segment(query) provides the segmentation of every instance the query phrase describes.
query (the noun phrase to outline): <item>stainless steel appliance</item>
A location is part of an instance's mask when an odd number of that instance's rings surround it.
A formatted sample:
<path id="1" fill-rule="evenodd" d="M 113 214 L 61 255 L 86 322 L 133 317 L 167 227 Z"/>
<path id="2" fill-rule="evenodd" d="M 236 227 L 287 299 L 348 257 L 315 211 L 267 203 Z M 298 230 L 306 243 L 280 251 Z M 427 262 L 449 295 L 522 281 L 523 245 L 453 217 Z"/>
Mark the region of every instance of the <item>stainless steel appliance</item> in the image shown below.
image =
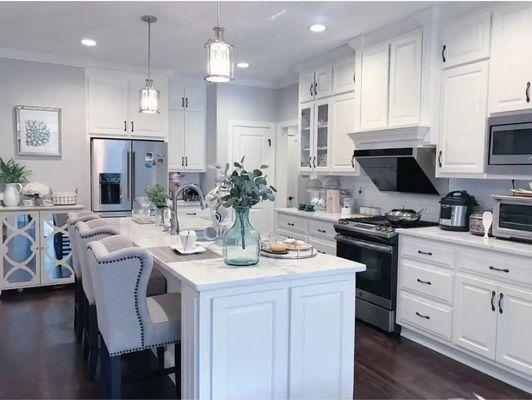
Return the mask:
<path id="1" fill-rule="evenodd" d="M 356 300 L 356 317 L 389 332 L 399 332 L 400 328 L 395 322 L 398 261 L 398 233 L 394 231 L 396 227 L 406 228 L 436 226 L 436 222 L 416 221 L 396 223 L 388 221 L 383 215 L 373 217 L 341 219 L 335 226 L 337 246 L 337 256 L 362 263 L 366 265 L 367 270 L 357 275 Z"/>
<path id="2" fill-rule="evenodd" d="M 493 195 L 496 202 L 493 212 L 493 223 L 492 232 L 495 237 L 507 239 L 515 239 L 519 240 L 532 241 L 532 197 L 516 196 Z"/>
<path id="3" fill-rule="evenodd" d="M 168 183 L 167 144 L 161 141 L 127 140 L 92 138 L 91 143 L 91 204 L 93 212 L 105 213 L 109 215 L 126 215 L 131 212 L 132 208 L 140 206 L 135 201 L 137 196 L 145 196 L 144 190 L 148 186 L 159 184 L 166 188 Z"/>
<path id="4" fill-rule="evenodd" d="M 487 131 L 489 145 L 486 170 L 490 173 L 494 173 L 518 175 L 527 175 L 532 174 L 532 113 L 521 114 L 492 117 L 488 118 Z"/>
<path id="5" fill-rule="evenodd" d="M 454 191 L 449 193 L 440 200 L 440 208 L 439 225 L 442 230 L 455 231 L 469 231 L 469 216 L 472 214 L 474 206 L 478 205 L 474 197 L 468 194 L 467 191 Z"/>
<path id="6" fill-rule="evenodd" d="M 479 212 L 475 212 L 470 215 L 469 220 L 469 232 L 473 235 L 480 236 L 484 236 L 485 230 L 483 224 L 483 213 L 484 212 L 480 211 Z M 488 231 L 489 236 L 492 236 L 492 230 L 490 226 L 489 233 Z"/>

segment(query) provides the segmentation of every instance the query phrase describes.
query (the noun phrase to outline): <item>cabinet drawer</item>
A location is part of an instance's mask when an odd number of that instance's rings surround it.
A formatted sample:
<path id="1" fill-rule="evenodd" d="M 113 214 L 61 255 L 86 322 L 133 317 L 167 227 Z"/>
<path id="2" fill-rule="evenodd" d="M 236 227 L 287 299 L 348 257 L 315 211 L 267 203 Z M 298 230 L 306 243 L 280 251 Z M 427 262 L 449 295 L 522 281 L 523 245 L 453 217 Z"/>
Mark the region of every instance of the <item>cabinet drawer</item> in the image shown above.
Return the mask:
<path id="1" fill-rule="evenodd" d="M 451 340 L 452 316 L 452 309 L 447 306 L 438 304 L 410 294 L 401 290 L 400 297 L 400 311 L 399 309 L 400 320 L 418 327 L 429 332 L 448 340 Z"/>
<path id="2" fill-rule="evenodd" d="M 332 255 L 336 255 L 336 241 L 324 240 L 320 238 L 317 238 L 310 236 L 308 238 L 308 243 L 309 243 L 319 252 Z"/>
<path id="3" fill-rule="evenodd" d="M 449 270 L 416 262 L 406 259 L 402 259 L 400 267 L 401 271 L 401 287 L 433 298 L 452 305 L 453 293 L 453 272 Z"/>
<path id="4" fill-rule="evenodd" d="M 330 222 L 314 220 L 308 220 L 308 234 L 313 236 L 322 237 L 326 239 L 334 240 L 335 236 L 336 236 L 336 232 L 334 228 L 334 224 Z"/>
<path id="5" fill-rule="evenodd" d="M 410 257 L 432 263 L 452 268 L 454 256 L 454 249 L 450 246 L 444 244 L 440 242 L 409 237 L 400 237 L 401 255 Z"/>
<path id="6" fill-rule="evenodd" d="M 277 233 L 277 234 L 280 238 L 281 239 L 288 238 L 292 238 L 297 240 L 301 240 L 306 242 L 307 238 L 306 235 L 298 232 L 293 232 L 285 230 L 279 229 L 278 228 Z"/>
<path id="7" fill-rule="evenodd" d="M 510 255 L 502 253 L 466 248 L 462 248 L 458 250 L 457 259 L 457 265 L 460 270 L 473 272 L 481 274 L 497 280 L 501 279 L 513 281 L 520 284 L 532 286 L 532 260 L 528 258 Z"/>
<path id="8" fill-rule="evenodd" d="M 277 229 L 283 229 L 291 231 L 295 231 L 300 232 L 306 234 L 307 232 L 307 220 L 303 218 L 295 216 L 285 214 L 277 213 Z"/>

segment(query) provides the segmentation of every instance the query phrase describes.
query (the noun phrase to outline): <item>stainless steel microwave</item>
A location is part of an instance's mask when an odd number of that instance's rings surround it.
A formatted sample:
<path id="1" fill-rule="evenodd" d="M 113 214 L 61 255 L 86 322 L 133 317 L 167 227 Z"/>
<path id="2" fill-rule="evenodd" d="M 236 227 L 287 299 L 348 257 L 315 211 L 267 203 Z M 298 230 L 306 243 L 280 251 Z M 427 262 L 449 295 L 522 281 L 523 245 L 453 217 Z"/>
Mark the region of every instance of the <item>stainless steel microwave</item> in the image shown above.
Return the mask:
<path id="1" fill-rule="evenodd" d="M 495 237 L 510 239 L 514 239 L 532 241 L 532 197 L 494 195 L 496 202 L 493 212 L 493 225 L 492 232 Z"/>
<path id="2" fill-rule="evenodd" d="M 486 172 L 490 173 L 494 173 L 516 175 L 527 175 L 532 174 L 532 113 L 525 113 L 523 114 L 509 115 L 492 117 L 488 118 L 488 143 L 489 143 Z"/>

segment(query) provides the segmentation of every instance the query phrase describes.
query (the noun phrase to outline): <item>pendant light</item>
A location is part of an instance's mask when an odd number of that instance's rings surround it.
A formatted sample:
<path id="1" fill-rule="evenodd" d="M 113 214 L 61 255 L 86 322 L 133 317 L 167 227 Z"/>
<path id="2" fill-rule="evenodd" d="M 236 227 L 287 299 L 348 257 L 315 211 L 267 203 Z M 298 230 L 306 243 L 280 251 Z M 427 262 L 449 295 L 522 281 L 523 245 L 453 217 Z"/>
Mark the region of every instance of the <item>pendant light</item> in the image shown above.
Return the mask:
<path id="1" fill-rule="evenodd" d="M 145 81 L 145 87 L 139 90 L 139 112 L 144 113 L 159 113 L 159 98 L 160 92 L 153 87 L 153 81 L 151 78 L 150 62 L 151 50 L 151 24 L 157 21 L 156 17 L 148 15 L 141 16 L 142 21 L 148 24 L 148 44 L 147 67 L 147 78 Z"/>
<path id="2" fill-rule="evenodd" d="M 217 0 L 217 25 L 213 28 L 215 36 L 215 38 L 206 42 L 205 46 L 207 50 L 207 74 L 205 78 L 207 81 L 220 83 L 227 82 L 234 79 L 233 72 L 233 46 L 223 41 L 224 28 L 220 26 L 220 0 Z"/>

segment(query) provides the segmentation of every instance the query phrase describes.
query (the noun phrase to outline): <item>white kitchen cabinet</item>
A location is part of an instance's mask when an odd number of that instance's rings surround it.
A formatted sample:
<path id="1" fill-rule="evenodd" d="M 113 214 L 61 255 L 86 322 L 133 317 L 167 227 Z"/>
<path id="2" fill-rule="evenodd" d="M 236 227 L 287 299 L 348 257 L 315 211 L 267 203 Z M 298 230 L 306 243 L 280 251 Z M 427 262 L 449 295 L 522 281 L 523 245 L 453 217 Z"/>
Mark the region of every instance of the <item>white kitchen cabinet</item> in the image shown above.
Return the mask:
<path id="1" fill-rule="evenodd" d="M 437 155 L 437 168 L 438 174 L 453 173 L 480 173 L 484 172 L 485 155 L 488 84 L 488 60 L 474 63 L 443 70 L 441 82 L 440 127 Z"/>
<path id="2" fill-rule="evenodd" d="M 300 147 L 299 160 L 300 171 L 310 171 L 315 170 L 320 171 L 324 171 L 328 170 L 330 163 L 330 134 L 331 112 L 330 99 L 324 99 L 310 103 L 302 104 L 300 110 L 299 128 L 300 132 L 299 143 Z"/>
<path id="3" fill-rule="evenodd" d="M 314 100 L 314 71 L 307 71 L 299 74 L 299 101 L 300 103 Z"/>
<path id="4" fill-rule="evenodd" d="M 204 83 L 192 83 L 188 82 L 184 83 L 182 82 L 172 81 L 170 85 L 170 109 L 178 110 L 197 111 L 204 112 L 205 108 L 206 90 Z"/>
<path id="5" fill-rule="evenodd" d="M 327 64 L 312 70 L 301 73 L 299 77 L 299 101 L 300 103 L 323 98 L 331 95 L 333 90 L 332 87 L 333 83 L 332 64 Z"/>
<path id="6" fill-rule="evenodd" d="M 348 135 L 356 130 L 358 125 L 357 119 L 358 115 L 353 111 L 356 109 L 356 100 L 353 93 L 346 93 L 346 94 L 332 97 L 330 102 L 331 112 L 331 144 L 330 142 L 331 156 L 330 169 L 334 172 L 350 172 L 354 174 L 359 173 L 357 162 L 353 159 L 354 144 L 352 140 Z"/>
<path id="7" fill-rule="evenodd" d="M 402 126 L 407 125 L 415 125 L 420 123 L 421 103 L 421 66 L 422 44 L 422 35 L 419 31 L 412 34 L 408 34 L 394 39 L 390 41 L 389 104 L 388 127 Z M 380 111 L 383 115 L 385 111 Z M 383 72 L 380 76 L 384 77 Z"/>
<path id="8" fill-rule="evenodd" d="M 299 144 L 300 148 L 298 156 L 299 171 L 312 171 L 312 159 L 314 152 L 314 114 L 315 108 L 313 103 L 307 103 L 300 105 L 299 118 Z"/>
<path id="9" fill-rule="evenodd" d="M 461 274 L 457 274 L 455 284 L 454 316 L 453 331 L 453 342 L 457 345 L 490 359 L 495 359 L 496 340 L 497 300 L 497 285 L 489 281 L 467 276 Z"/>
<path id="10" fill-rule="evenodd" d="M 370 47 L 360 50 L 361 63 L 360 105 L 360 127 L 362 130 L 371 129 L 386 128 L 388 121 L 388 99 L 389 77 L 389 44 L 385 43 Z"/>
<path id="11" fill-rule="evenodd" d="M 532 63 L 532 50 L 530 41 L 532 37 L 532 6 L 527 2 L 522 3 L 514 3 L 500 7 L 493 12 L 492 44 L 489 99 L 489 112 L 493 113 L 528 109 L 532 108 L 531 95 L 532 71 L 530 67 Z"/>
<path id="12" fill-rule="evenodd" d="M 355 73 L 355 57 L 351 56 L 337 61 L 332 64 L 332 78 L 333 80 L 332 91 L 335 95 L 354 91 L 355 89 L 356 76 Z"/>
<path id="13" fill-rule="evenodd" d="M 491 16 L 489 11 L 480 11 L 452 21 L 444 25 L 442 33 L 441 62 L 443 68 L 447 68 L 484 59 L 489 57 L 490 49 L 490 26 Z"/>
<path id="14" fill-rule="evenodd" d="M 170 110 L 170 121 L 168 145 L 169 171 L 203 171 L 205 168 L 205 114 L 201 111 L 175 110 Z"/>

